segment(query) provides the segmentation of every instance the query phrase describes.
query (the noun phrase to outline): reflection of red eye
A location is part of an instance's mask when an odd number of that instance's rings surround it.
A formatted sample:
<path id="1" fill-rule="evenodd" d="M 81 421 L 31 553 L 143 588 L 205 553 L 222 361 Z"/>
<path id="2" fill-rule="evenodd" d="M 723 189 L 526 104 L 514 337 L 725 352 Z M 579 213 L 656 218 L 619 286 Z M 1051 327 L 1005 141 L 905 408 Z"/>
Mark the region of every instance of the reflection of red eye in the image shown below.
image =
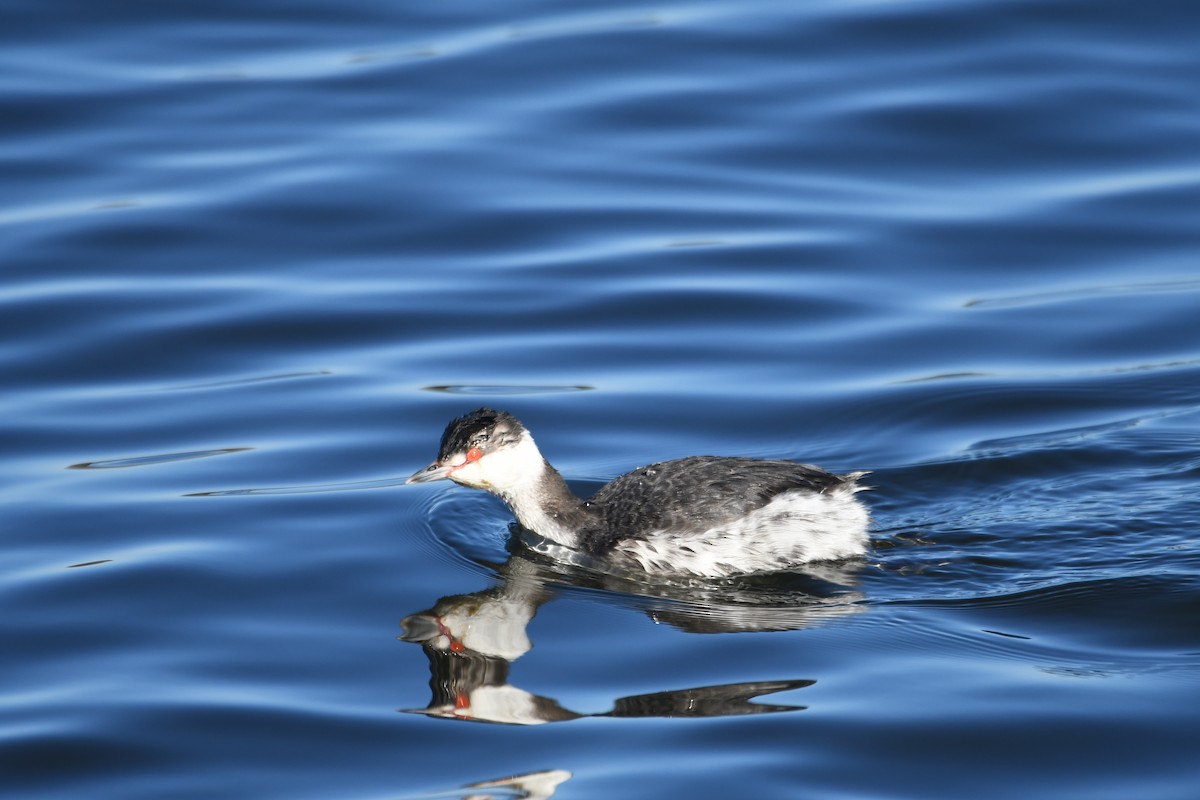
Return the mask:
<path id="1" fill-rule="evenodd" d="M 472 448 L 466 452 L 466 461 L 476 461 L 482 457 L 482 451 L 478 448 Z"/>

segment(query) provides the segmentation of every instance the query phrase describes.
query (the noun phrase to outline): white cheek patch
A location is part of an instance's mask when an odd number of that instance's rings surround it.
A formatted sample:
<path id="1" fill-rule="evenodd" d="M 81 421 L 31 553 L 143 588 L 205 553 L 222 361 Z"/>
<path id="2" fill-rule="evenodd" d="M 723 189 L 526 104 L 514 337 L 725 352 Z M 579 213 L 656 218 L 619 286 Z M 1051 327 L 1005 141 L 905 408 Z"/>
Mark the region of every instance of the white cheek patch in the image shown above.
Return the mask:
<path id="1" fill-rule="evenodd" d="M 478 461 L 468 462 L 465 453 L 455 453 L 450 463 L 458 466 L 450 476 L 455 481 L 474 488 L 482 488 L 501 494 L 512 492 L 522 485 L 541 478 L 544 468 L 544 460 L 528 433 L 524 433 L 517 442 L 484 455 Z"/>

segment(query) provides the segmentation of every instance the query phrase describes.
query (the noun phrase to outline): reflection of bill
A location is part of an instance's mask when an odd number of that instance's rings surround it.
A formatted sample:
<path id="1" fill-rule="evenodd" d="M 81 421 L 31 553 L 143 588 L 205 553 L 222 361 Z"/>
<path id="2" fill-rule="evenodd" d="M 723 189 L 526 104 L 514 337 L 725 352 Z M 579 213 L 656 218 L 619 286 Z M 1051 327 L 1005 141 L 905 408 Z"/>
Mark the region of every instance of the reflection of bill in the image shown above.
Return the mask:
<path id="1" fill-rule="evenodd" d="M 802 576 L 805 588 L 824 587 L 822 592 L 810 593 L 793 588 L 689 584 L 685 587 L 612 585 L 616 579 L 591 573 L 564 574 L 562 564 L 540 564 L 516 554 L 502 567 L 503 580 L 495 587 L 474 594 L 445 596 L 432 609 L 405 617 L 401 639 L 422 644 L 430 663 L 432 699 L 426 708 L 405 711 L 443 718 L 526 725 L 570 720 L 585 716 L 612 717 L 703 717 L 755 714 L 801 710 L 803 706 L 752 702 L 756 697 L 808 687 L 813 680 L 758 681 L 672 690 L 619 698 L 606 713 L 587 715 L 568 710 L 552 699 L 528 692 L 509 683 L 510 665 L 532 647 L 526 628 L 540 606 L 554 597 L 553 584 L 591 585 L 622 592 L 657 621 L 696 633 L 785 630 L 807 627 L 862 610 L 861 594 L 844 588 L 853 581 L 852 567 L 821 566 L 821 572 Z"/>

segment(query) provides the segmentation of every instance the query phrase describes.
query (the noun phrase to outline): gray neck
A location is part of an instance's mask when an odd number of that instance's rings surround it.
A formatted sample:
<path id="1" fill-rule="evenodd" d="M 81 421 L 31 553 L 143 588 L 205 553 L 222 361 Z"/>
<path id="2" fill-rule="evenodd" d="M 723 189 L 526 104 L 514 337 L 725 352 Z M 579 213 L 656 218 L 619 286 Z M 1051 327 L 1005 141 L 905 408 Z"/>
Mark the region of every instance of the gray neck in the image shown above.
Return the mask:
<path id="1" fill-rule="evenodd" d="M 545 538 L 568 547 L 577 548 L 580 543 L 580 532 L 583 527 L 594 520 L 595 513 L 574 495 L 559 472 L 543 459 L 541 471 L 520 484 L 499 493 L 522 526 Z"/>

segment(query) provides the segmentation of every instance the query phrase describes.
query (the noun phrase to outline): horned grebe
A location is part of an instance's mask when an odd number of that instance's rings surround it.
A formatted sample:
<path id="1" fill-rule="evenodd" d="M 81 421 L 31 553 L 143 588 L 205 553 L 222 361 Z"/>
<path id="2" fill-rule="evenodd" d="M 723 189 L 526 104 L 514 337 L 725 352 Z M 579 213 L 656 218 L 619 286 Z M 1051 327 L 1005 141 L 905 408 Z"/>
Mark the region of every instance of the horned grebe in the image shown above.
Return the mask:
<path id="1" fill-rule="evenodd" d="M 585 502 L 574 495 L 558 471 L 545 460 L 527 429 L 507 412 L 482 408 L 452 421 L 443 434 L 437 461 L 408 478 L 407 484 L 449 479 L 464 486 L 484 489 L 502 499 L 523 527 L 556 544 L 652 573 L 716 577 L 780 570 L 806 562 L 839 559 L 862 554 L 867 546 L 868 511 L 855 497 L 863 471 L 837 475 L 814 466 L 787 461 L 732 457 L 694 456 L 644 466 L 611 481 Z"/>

